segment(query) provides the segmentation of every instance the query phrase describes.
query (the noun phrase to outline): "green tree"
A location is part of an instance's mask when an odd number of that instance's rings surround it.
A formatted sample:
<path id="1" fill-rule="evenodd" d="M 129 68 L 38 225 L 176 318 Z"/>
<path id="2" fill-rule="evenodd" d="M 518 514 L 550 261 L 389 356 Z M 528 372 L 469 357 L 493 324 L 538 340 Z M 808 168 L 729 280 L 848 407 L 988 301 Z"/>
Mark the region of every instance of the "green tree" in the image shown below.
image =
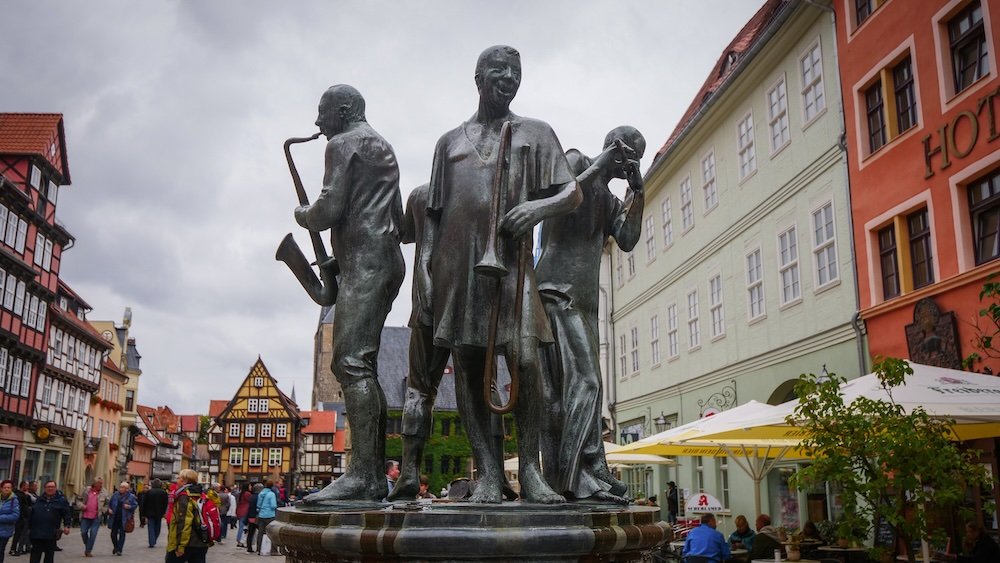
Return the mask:
<path id="1" fill-rule="evenodd" d="M 877 359 L 874 369 L 889 399 L 858 398 L 847 405 L 839 388 L 846 379 L 835 376 L 821 378 L 811 374 L 801 376 L 795 388 L 801 402 L 789 420 L 807 432 L 802 446 L 815 457 L 812 464 L 796 472 L 792 479 L 794 486 L 803 487 L 832 482 L 841 488 L 845 517 L 837 523 L 839 537 L 861 539 L 868 537 L 883 518 L 906 546 L 921 537 L 940 544 L 945 536 L 942 529 L 929 529 L 927 510 L 960 509 L 968 487 L 982 484 L 985 476 L 981 466 L 975 464 L 975 452 L 964 451 L 951 441 L 950 421 L 930 417 L 921 407 L 907 413 L 892 397 L 893 389 L 905 383 L 905 378 L 914 372 L 904 359 Z M 909 562 L 915 561 L 915 553 L 909 553 Z"/>
<path id="2" fill-rule="evenodd" d="M 208 444 L 208 432 L 212 423 L 211 417 L 204 415 L 199 415 L 199 427 L 197 441 L 198 444 Z"/>
<path id="3" fill-rule="evenodd" d="M 974 335 L 972 339 L 972 346 L 976 351 L 972 353 L 963 360 L 963 368 L 972 369 L 975 363 L 980 362 L 984 358 L 1000 359 L 1000 350 L 994 346 L 994 341 L 1000 340 L 1000 281 L 996 281 L 995 276 L 990 276 L 986 281 L 979 295 L 980 303 L 986 302 L 978 312 L 978 317 L 973 327 Z"/>

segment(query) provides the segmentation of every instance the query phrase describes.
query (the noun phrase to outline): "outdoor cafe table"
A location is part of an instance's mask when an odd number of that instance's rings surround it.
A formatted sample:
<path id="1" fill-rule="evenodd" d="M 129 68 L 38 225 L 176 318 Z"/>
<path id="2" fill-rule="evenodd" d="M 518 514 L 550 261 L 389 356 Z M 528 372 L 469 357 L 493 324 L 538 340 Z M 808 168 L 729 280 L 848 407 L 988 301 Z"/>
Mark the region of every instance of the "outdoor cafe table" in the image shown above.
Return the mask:
<path id="1" fill-rule="evenodd" d="M 751 563 L 774 563 L 774 558 L 757 559 L 753 559 Z M 821 563 L 819 560 L 805 559 L 799 559 L 797 563 Z M 786 558 L 784 558 L 779 561 L 786 562 L 790 561 Z"/>
<path id="2" fill-rule="evenodd" d="M 822 552 L 831 554 L 831 555 L 844 561 L 850 561 L 855 554 L 864 554 L 867 552 L 867 548 L 861 547 L 849 547 L 845 548 L 836 546 L 821 546 L 815 549 Z"/>

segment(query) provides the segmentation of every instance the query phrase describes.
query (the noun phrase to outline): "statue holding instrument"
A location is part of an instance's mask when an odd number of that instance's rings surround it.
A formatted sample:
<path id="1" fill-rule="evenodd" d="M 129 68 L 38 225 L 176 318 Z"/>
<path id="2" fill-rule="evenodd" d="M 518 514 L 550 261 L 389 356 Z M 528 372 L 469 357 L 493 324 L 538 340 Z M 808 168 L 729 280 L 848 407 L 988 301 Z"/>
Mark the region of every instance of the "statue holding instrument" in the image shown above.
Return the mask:
<path id="1" fill-rule="evenodd" d="M 332 272 L 339 271 L 336 290 L 309 290 L 318 284 L 306 260 L 307 273 L 302 273 L 302 260 L 295 258 L 285 260 L 314 300 L 323 306 L 337 302 L 333 327 L 333 349 L 332 370 L 341 386 L 350 423 L 352 455 L 346 473 L 322 490 L 305 498 L 306 504 L 340 500 L 381 501 L 389 491 L 382 471 L 385 453 L 386 402 L 376 374 L 381 330 L 404 277 L 403 257 L 399 247 L 402 216 L 398 165 L 392 148 L 366 121 L 364 99 L 356 89 L 347 85 L 337 85 L 328 89 L 321 98 L 316 124 L 327 139 L 323 188 L 318 198 L 310 205 L 300 193 L 300 206 L 295 209 L 295 220 L 316 239 L 321 231 L 329 230 L 336 267 L 318 255 L 322 286 L 328 286 Z M 280 248 L 278 259 L 296 255 L 292 252 L 282 255 Z"/>

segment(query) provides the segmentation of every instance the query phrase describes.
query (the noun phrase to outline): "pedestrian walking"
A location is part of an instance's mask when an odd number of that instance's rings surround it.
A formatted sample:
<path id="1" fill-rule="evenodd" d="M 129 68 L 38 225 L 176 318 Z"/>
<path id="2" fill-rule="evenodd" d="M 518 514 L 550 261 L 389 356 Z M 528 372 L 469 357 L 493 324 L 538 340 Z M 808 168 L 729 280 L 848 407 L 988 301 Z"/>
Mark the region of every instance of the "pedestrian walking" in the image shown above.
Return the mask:
<path id="1" fill-rule="evenodd" d="M 22 481 L 19 488 L 14 490 L 14 494 L 18 497 L 20 514 L 18 521 L 15 525 L 15 530 L 10 543 L 10 549 L 9 554 L 13 556 L 18 556 L 31 550 L 24 544 L 28 544 L 27 535 L 29 517 L 33 500 L 27 493 L 28 484 L 26 481 Z"/>
<path id="2" fill-rule="evenodd" d="M 44 555 L 44 563 L 53 563 L 56 549 L 56 541 L 63 535 L 69 533 L 71 521 L 71 509 L 65 497 L 58 489 L 55 481 L 49 480 L 44 483 L 42 494 L 38 496 L 34 504 L 29 523 L 29 534 L 32 544 L 30 563 L 41 563 Z"/>
<path id="3" fill-rule="evenodd" d="M 92 557 L 93 548 L 98 534 L 101 522 L 101 516 L 107 512 L 108 507 L 109 495 L 103 487 L 103 480 L 98 478 L 78 497 L 75 504 L 80 513 L 80 525 L 81 537 L 85 548 L 84 557 Z"/>
<path id="4" fill-rule="evenodd" d="M 143 497 L 140 501 L 140 515 L 146 522 L 149 549 L 155 547 L 161 532 L 162 520 L 167 513 L 168 501 L 168 494 L 162 486 L 162 482 L 158 479 L 153 479 L 148 490 L 144 493 Z"/>
<path id="5" fill-rule="evenodd" d="M 0 563 L 4 562 L 4 556 L 7 544 L 14 533 L 18 522 L 20 518 L 20 502 L 14 492 L 14 485 L 12 481 L 8 480 L 3 480 L 0 484 Z"/>
<path id="6" fill-rule="evenodd" d="M 172 505 L 172 515 L 168 522 L 167 551 L 165 563 L 205 563 L 209 544 L 206 539 L 201 537 L 201 516 L 199 508 L 200 489 L 197 485 L 197 473 L 190 469 L 183 469 L 177 479 L 177 487 Z"/>
<path id="7" fill-rule="evenodd" d="M 119 485 L 118 490 L 111 498 L 108 505 L 109 522 L 114 555 L 121 556 L 123 551 L 126 535 L 134 529 L 134 513 L 138 505 L 138 500 L 130 490 L 129 482 L 123 482 Z"/>
<path id="8" fill-rule="evenodd" d="M 246 545 L 248 554 L 254 552 L 254 545 L 255 534 L 258 528 L 258 500 L 260 493 L 264 487 L 260 482 L 253 485 L 251 496 L 249 500 L 249 506 L 247 516 L 248 529 Z"/>
<path id="9" fill-rule="evenodd" d="M 220 485 L 217 490 L 218 496 L 218 508 L 220 516 L 221 528 L 220 533 L 220 537 L 217 543 L 223 544 L 228 532 L 230 515 L 229 515 L 232 504 L 230 495 L 227 488 L 223 485 Z"/>
<path id="10" fill-rule="evenodd" d="M 270 479 L 265 482 L 264 487 L 258 495 L 257 504 L 257 526 L 259 532 L 256 539 L 256 546 L 258 554 L 260 554 L 262 541 L 268 524 L 275 519 L 278 504 L 277 497 L 273 489 L 274 484 Z M 270 550 L 270 555 L 278 555 L 273 544 Z"/>
<path id="11" fill-rule="evenodd" d="M 237 547 L 247 547 L 242 541 L 244 533 L 247 528 L 247 514 L 249 510 L 251 493 L 251 487 L 250 483 L 245 483 L 239 493 L 238 499 L 236 503 L 236 517 L 238 521 L 238 526 L 236 538 L 237 543 Z"/>

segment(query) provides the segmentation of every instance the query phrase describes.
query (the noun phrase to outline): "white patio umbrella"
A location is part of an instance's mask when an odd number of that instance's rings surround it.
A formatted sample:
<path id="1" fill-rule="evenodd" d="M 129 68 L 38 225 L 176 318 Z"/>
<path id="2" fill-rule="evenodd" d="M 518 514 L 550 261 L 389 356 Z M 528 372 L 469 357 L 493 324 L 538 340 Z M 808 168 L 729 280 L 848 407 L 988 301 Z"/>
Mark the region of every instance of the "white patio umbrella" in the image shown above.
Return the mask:
<path id="1" fill-rule="evenodd" d="M 81 494 L 86 488 L 86 481 L 84 457 L 85 457 L 85 440 L 83 430 L 77 429 L 74 434 L 67 466 L 61 483 L 64 494 L 70 501 Z"/>
<path id="2" fill-rule="evenodd" d="M 677 464 L 674 460 L 658 455 L 620 451 L 623 446 L 609 442 L 604 442 L 606 455 L 606 459 L 609 465 L 643 465 L 647 464 L 673 466 Z M 519 467 L 518 457 L 513 457 L 504 461 L 504 470 L 516 472 Z"/>

